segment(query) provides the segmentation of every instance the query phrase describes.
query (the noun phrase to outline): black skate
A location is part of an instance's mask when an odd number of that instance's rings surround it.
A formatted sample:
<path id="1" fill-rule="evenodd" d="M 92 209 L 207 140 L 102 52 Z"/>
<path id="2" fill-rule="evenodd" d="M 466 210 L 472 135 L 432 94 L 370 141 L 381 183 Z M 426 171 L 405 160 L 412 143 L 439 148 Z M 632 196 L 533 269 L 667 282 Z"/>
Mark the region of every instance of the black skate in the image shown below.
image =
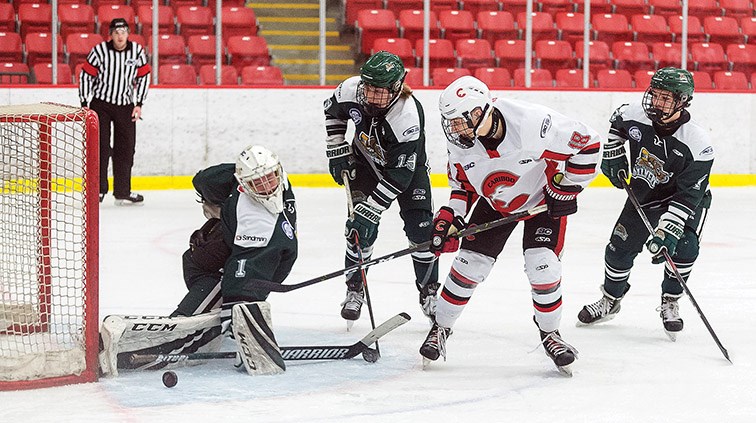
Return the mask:
<path id="1" fill-rule="evenodd" d="M 440 357 L 446 358 L 446 350 L 445 346 L 447 338 L 452 334 L 452 329 L 439 326 L 437 323 L 434 323 L 419 351 L 423 358 L 423 367 L 426 367 L 431 361 L 435 361 Z"/>
<path id="2" fill-rule="evenodd" d="M 604 322 L 613 319 L 620 310 L 621 297 L 616 298 L 606 293 L 602 285 L 601 290 L 603 294 L 602 298 L 596 302 L 584 306 L 578 315 L 578 322 L 577 326 L 591 325 L 597 323 Z"/>
<path id="3" fill-rule="evenodd" d="M 668 336 L 672 341 L 676 341 L 677 333 L 683 331 L 683 321 L 679 315 L 679 308 L 678 299 L 682 297 L 682 294 L 678 295 L 668 294 L 662 294 L 662 303 L 656 310 L 660 312 L 660 316 L 662 319 L 665 331 Z"/>
<path id="4" fill-rule="evenodd" d="M 435 321 L 437 294 L 440 284 L 438 283 L 428 283 L 420 289 L 419 296 L 419 302 L 424 315 L 430 320 L 431 324 Z"/>
<path id="5" fill-rule="evenodd" d="M 342 307 L 341 312 L 341 317 L 347 321 L 347 330 L 350 330 L 354 322 L 359 319 L 361 312 L 361 308 L 364 301 L 364 291 L 360 290 L 356 291 L 348 289 L 347 291 L 345 300 L 341 304 Z"/>
<path id="6" fill-rule="evenodd" d="M 577 359 L 577 350 L 562 339 L 558 330 L 551 332 L 540 331 L 541 342 L 547 355 L 552 359 L 560 372 L 567 376 L 572 376 L 571 364 Z"/>

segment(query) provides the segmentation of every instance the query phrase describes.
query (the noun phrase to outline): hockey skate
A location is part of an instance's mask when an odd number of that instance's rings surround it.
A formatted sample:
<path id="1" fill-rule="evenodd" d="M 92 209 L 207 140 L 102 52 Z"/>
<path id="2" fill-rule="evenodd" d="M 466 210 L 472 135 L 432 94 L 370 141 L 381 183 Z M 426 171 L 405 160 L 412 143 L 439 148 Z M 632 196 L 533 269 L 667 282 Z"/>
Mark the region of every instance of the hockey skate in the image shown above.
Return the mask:
<path id="1" fill-rule="evenodd" d="M 551 332 L 540 331 L 541 342 L 547 355 L 552 359 L 560 372 L 567 376 L 572 376 L 571 364 L 577 359 L 577 350 L 562 339 L 558 330 Z"/>
<path id="2" fill-rule="evenodd" d="M 342 307 L 341 312 L 341 317 L 347 321 L 347 329 L 349 332 L 355 321 L 359 319 L 361 312 L 361 308 L 364 301 L 364 290 L 354 290 L 348 289 L 347 291 L 345 300 L 341 304 Z"/>
<path id="3" fill-rule="evenodd" d="M 436 360 L 440 357 L 446 358 L 446 350 L 445 346 L 447 338 L 452 334 L 452 329 L 439 326 L 437 323 L 434 323 L 419 351 L 423 358 L 423 368 L 427 367 L 429 363 Z"/>
<path id="4" fill-rule="evenodd" d="M 440 283 L 428 283 L 420 289 L 419 296 L 419 300 L 423 313 L 430 321 L 433 325 L 435 319 L 437 296 L 437 292 L 440 286 Z"/>
<path id="5" fill-rule="evenodd" d="M 660 312 L 660 316 L 662 319 L 665 331 L 667 335 L 672 341 L 676 341 L 677 333 L 682 331 L 683 327 L 683 321 L 679 315 L 679 308 L 678 299 L 682 297 L 682 294 L 677 295 L 669 294 L 663 294 L 661 299 L 662 299 L 661 305 L 656 310 Z"/>
<path id="6" fill-rule="evenodd" d="M 601 299 L 591 304 L 585 305 L 578 315 L 578 321 L 577 326 L 581 326 L 590 325 L 602 322 L 608 321 L 614 318 L 621 308 L 620 304 L 622 297 L 616 298 L 607 294 L 602 285 L 601 290 L 603 295 Z"/>

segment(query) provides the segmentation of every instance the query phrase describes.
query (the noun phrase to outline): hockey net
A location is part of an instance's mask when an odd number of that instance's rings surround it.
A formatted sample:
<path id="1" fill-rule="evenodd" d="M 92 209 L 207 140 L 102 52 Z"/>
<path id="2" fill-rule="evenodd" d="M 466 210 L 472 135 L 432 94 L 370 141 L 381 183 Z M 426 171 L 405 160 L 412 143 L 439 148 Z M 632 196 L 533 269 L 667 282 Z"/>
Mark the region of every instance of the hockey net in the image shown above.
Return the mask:
<path id="1" fill-rule="evenodd" d="M 48 103 L 28 105 L 0 106 L 0 390 L 26 389 L 97 380 L 98 320 L 98 275 L 99 141 L 97 116 L 92 110 Z"/>

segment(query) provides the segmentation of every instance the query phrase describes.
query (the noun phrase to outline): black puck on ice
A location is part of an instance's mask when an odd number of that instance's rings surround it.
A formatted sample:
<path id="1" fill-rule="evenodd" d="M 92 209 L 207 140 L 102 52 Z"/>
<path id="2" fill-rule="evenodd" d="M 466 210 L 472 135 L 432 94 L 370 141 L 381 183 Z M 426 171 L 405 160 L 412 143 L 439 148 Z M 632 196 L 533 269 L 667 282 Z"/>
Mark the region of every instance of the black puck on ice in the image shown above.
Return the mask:
<path id="1" fill-rule="evenodd" d="M 171 388 L 173 387 L 177 384 L 178 380 L 178 377 L 176 373 L 172 371 L 167 371 L 163 373 L 162 377 L 162 381 L 165 387 Z"/>

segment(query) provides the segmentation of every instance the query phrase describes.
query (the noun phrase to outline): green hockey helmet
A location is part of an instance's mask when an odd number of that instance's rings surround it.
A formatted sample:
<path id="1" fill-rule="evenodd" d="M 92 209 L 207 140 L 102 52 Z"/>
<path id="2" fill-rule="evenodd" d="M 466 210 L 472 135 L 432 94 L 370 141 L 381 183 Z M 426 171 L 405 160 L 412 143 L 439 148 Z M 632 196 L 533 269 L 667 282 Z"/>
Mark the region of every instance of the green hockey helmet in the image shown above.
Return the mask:
<path id="1" fill-rule="evenodd" d="M 656 71 L 651 80 L 649 88 L 645 92 L 643 100 L 643 107 L 646 114 L 653 122 L 662 123 L 670 117 L 687 107 L 689 107 L 694 89 L 694 81 L 691 73 L 688 70 L 671 67 L 666 67 Z"/>
<path id="2" fill-rule="evenodd" d="M 360 69 L 360 75 L 361 81 L 357 90 L 357 99 L 368 115 L 375 116 L 384 114 L 400 95 L 406 72 L 401 59 L 397 56 L 386 51 L 379 51 L 370 57 Z"/>

